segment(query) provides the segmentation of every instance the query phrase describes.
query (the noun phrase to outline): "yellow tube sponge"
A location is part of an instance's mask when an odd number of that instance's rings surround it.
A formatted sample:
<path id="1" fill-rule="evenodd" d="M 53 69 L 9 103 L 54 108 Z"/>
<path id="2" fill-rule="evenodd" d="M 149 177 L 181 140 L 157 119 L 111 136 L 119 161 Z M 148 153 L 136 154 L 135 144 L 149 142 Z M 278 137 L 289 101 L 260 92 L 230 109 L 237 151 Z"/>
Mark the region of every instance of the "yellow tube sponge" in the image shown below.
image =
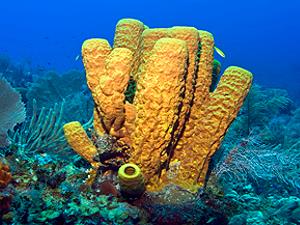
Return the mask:
<path id="1" fill-rule="evenodd" d="M 82 46 L 82 55 L 84 67 L 85 67 L 87 83 L 96 104 L 97 104 L 98 98 L 96 90 L 95 90 L 99 83 L 99 77 L 105 76 L 105 61 L 107 57 L 111 52 L 111 48 L 107 40 L 103 39 L 99 39 L 93 38 L 95 39 L 90 39 L 85 41 Z M 95 106 L 94 113 L 94 128 L 98 134 L 103 134 L 105 131 L 101 123 L 99 112 Z"/>
<path id="2" fill-rule="evenodd" d="M 131 19 L 121 19 L 117 24 L 115 33 L 114 42 L 114 48 L 127 48 L 133 52 L 133 56 L 132 69 L 131 73 L 134 78 L 136 77 L 137 70 L 138 70 L 141 52 L 141 48 L 140 47 L 142 39 L 142 32 L 146 29 L 143 23 L 137 20 Z"/>
<path id="3" fill-rule="evenodd" d="M 115 48 L 108 57 L 106 61 L 106 71 L 105 75 L 100 78 L 100 82 L 96 89 L 96 91 L 98 98 L 97 105 L 99 108 L 100 113 L 102 117 L 104 127 L 109 134 L 112 128 L 115 132 L 120 130 L 125 120 L 125 108 L 124 100 L 125 102 L 125 97 L 124 93 L 127 87 L 130 74 L 132 59 L 132 52 L 125 48 Z"/>
<path id="4" fill-rule="evenodd" d="M 87 75 L 87 82 L 95 102 L 94 119 L 94 128 L 99 135 L 107 133 L 122 141 L 130 147 L 130 161 L 140 167 L 144 175 L 147 190 L 155 191 L 172 182 L 186 189 L 193 191 L 204 185 L 210 160 L 212 156 L 218 148 L 228 128 L 236 116 L 249 90 L 252 80 L 252 73 L 238 67 L 230 67 L 226 70 L 214 92 L 210 92 L 213 71 L 214 38 L 208 31 L 200 31 L 191 27 L 180 27 L 148 29 L 138 20 L 124 19 L 117 24 L 113 50 L 106 40 L 100 39 L 92 39 L 84 42 L 82 49 L 83 60 Z M 70 123 L 65 126 L 66 137 L 72 147 L 82 156 L 92 163 L 96 151 L 79 125 Z M 132 105 L 125 101 L 125 93 L 130 76 L 134 78 L 137 84 L 137 88 Z M 79 138 L 85 139 L 80 143 Z"/>
<path id="5" fill-rule="evenodd" d="M 188 66 L 185 77 L 185 89 L 183 94 L 184 98 L 181 110 L 179 117 L 179 122 L 175 131 L 169 147 L 172 149 L 177 143 L 179 138 L 182 134 L 184 128 L 185 128 L 188 117 L 189 117 L 193 99 L 196 86 L 196 82 L 197 76 L 196 72 L 197 66 L 197 57 L 199 42 L 199 33 L 197 29 L 190 27 L 172 27 L 170 31 L 172 38 L 176 38 L 185 41 L 188 49 L 188 53 L 189 53 L 187 66 Z"/>
<path id="6" fill-rule="evenodd" d="M 179 110 L 180 110 L 179 117 L 179 122 L 176 126 L 172 135 L 172 142 L 169 143 L 169 148 L 172 148 L 172 145 L 175 145 L 184 128 L 186 120 L 189 114 L 195 88 L 196 82 L 196 73 L 195 73 L 197 66 L 197 57 L 199 41 L 199 33 L 197 29 L 192 27 L 181 27 L 177 26 L 179 27 L 149 29 L 144 31 L 142 37 L 142 65 L 141 63 L 139 78 L 145 76 L 143 67 L 145 63 L 149 58 L 152 54 L 151 52 L 156 42 L 162 38 L 168 38 L 166 37 L 175 38 L 186 42 L 188 53 L 187 72 L 185 75 L 185 85 L 181 91 L 180 95 L 185 98 L 183 103 Z M 137 80 L 139 86 L 140 79 Z"/>
<path id="7" fill-rule="evenodd" d="M 213 62 L 214 46 L 214 41 L 213 36 L 209 32 L 203 31 L 199 31 L 199 41 L 201 45 L 200 53 L 198 61 L 197 70 L 197 75 L 196 86 L 194 92 L 193 106 L 191 110 L 189 118 L 185 125 L 185 130 L 176 147 L 172 161 L 178 160 L 181 166 L 186 163 L 190 164 L 193 161 L 189 159 L 190 154 L 197 154 L 196 148 L 191 144 L 193 140 L 195 135 L 195 131 L 196 127 L 200 125 L 198 121 L 198 116 L 201 110 L 201 107 L 204 101 L 209 95 L 209 88 L 211 83 L 212 75 Z M 178 172 L 178 176 L 183 178 L 176 180 L 177 184 L 181 184 L 179 180 L 183 180 L 189 176 L 196 176 L 196 173 L 191 173 L 181 168 Z M 184 181 L 182 185 L 187 185 L 192 186 L 195 182 L 185 184 Z M 197 178 L 193 177 L 195 181 Z"/>
<path id="8" fill-rule="evenodd" d="M 178 171 L 177 177 L 172 181 L 184 188 L 193 191 L 195 191 L 205 183 L 206 175 L 208 171 L 208 166 L 212 156 L 219 147 L 224 136 L 228 128 L 236 116 L 249 90 L 252 80 L 252 74 L 244 69 L 237 67 L 229 67 L 224 73 L 216 90 L 212 93 L 208 93 L 207 97 L 202 104 L 196 114 L 190 117 L 189 123 L 192 123 L 196 126 L 194 126 L 190 136 L 185 135 L 182 139 L 181 145 L 176 148 L 172 161 L 179 161 L 180 165 Z"/>
<path id="9" fill-rule="evenodd" d="M 100 164 L 94 160 L 94 156 L 96 156 L 97 152 L 97 150 L 87 135 L 84 129 L 78 121 L 76 121 L 65 124 L 63 128 L 65 137 L 70 146 L 76 152 L 86 160 L 94 167 L 97 168 Z"/>
<path id="10" fill-rule="evenodd" d="M 118 171 L 118 176 L 121 194 L 125 197 L 129 197 L 130 198 L 135 197 L 139 197 L 144 193 L 145 189 L 145 187 L 144 178 L 140 168 L 135 164 L 131 163 L 128 163 L 121 166 Z"/>
<path id="11" fill-rule="evenodd" d="M 151 55 L 147 61 L 143 69 L 145 74 L 139 82 L 138 90 L 135 98 L 134 105 L 136 106 L 137 112 L 135 123 L 135 129 L 132 136 L 132 160 L 140 166 L 149 185 L 150 178 L 154 178 L 160 165 L 166 158 L 162 158 L 162 153 L 167 147 L 171 138 L 171 134 L 178 119 L 179 107 L 183 100 L 180 94 L 185 84 L 184 75 L 186 71 L 186 65 L 188 57 L 188 52 L 185 42 L 177 39 L 167 38 L 163 38 L 156 42 Z M 151 185 L 158 185 L 154 179 Z"/>
<path id="12" fill-rule="evenodd" d="M 222 140 L 225 135 L 227 130 L 237 115 L 240 108 L 250 88 L 252 81 L 252 74 L 248 71 L 238 67 L 232 66 L 226 69 L 215 91 L 209 94 L 209 96 L 205 101 L 201 108 L 201 112 L 198 116 L 198 121 L 201 125 L 196 127 L 195 132 L 195 138 L 193 142 L 196 149 L 201 149 L 200 153 L 204 156 L 205 154 L 205 160 L 197 165 L 196 167 L 198 171 L 197 182 L 203 185 L 208 169 L 208 165 L 212 156 L 220 145 Z"/>
<path id="13" fill-rule="evenodd" d="M 133 56 L 131 51 L 126 48 L 115 48 L 112 50 L 107 42 L 100 39 L 90 39 L 92 40 L 85 41 L 82 48 L 82 53 L 87 75 L 87 80 L 93 96 L 95 104 L 94 120 L 94 126 L 98 134 L 108 133 L 108 134 L 112 133 L 116 136 L 123 136 L 119 131 L 122 127 L 125 121 L 125 97 L 124 93 L 127 87 L 131 69 Z"/>
<path id="14" fill-rule="evenodd" d="M 111 48 L 107 40 L 103 39 L 99 39 L 93 38 L 95 39 L 90 39 L 85 41 L 82 46 L 82 53 L 83 63 L 85 67 L 88 87 L 89 87 L 93 95 L 95 91 L 95 87 L 98 85 L 99 81 L 99 77 L 100 77 L 105 74 L 105 61 L 107 57 L 110 53 L 111 52 Z"/>

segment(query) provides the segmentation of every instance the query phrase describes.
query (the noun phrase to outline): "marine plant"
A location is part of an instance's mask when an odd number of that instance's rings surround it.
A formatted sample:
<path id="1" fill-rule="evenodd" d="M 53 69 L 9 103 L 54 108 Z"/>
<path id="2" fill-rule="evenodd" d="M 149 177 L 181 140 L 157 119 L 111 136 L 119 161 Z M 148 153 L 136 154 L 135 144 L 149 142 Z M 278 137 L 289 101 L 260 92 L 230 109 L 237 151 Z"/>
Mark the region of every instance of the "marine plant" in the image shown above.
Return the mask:
<path id="1" fill-rule="evenodd" d="M 158 192 L 147 192 L 139 199 L 134 201 L 130 200 L 131 205 L 125 203 L 121 197 L 111 192 L 105 192 L 100 182 L 108 178 L 101 172 L 108 169 L 125 163 L 127 156 L 120 160 L 113 157 L 122 155 L 123 151 L 114 152 L 118 146 L 111 145 L 118 139 L 109 134 L 99 135 L 85 126 L 80 126 L 90 137 L 91 148 L 96 147 L 96 157 L 91 157 L 91 161 L 99 163 L 96 180 L 91 187 L 86 186 L 87 169 L 91 166 L 68 148 L 62 151 L 58 151 L 56 146 L 47 147 L 39 149 L 40 144 L 33 148 L 31 141 L 28 149 L 12 147 L 8 148 L 1 148 L 1 156 L 6 165 L 10 166 L 10 171 L 0 169 L 0 181 L 3 173 L 10 174 L 13 178 L 9 185 L 0 190 L 0 219 L 3 224 L 52 224 L 62 222 L 69 224 L 147 224 L 143 218 L 147 217 L 149 222 L 155 224 L 200 224 L 296 224 L 300 223 L 299 162 L 299 150 L 300 110 L 291 101 L 284 90 L 259 87 L 260 91 L 255 92 L 256 97 L 250 101 L 251 113 L 250 133 L 248 136 L 247 113 L 245 104 L 226 134 L 221 147 L 214 155 L 212 159 L 217 167 L 211 167 L 212 171 L 209 175 L 209 179 L 204 188 L 200 188 L 197 195 L 170 183 L 162 190 Z M 57 112 L 55 118 L 68 118 L 60 116 L 61 104 L 50 102 L 47 108 L 38 107 L 36 121 L 42 110 L 43 118 L 50 113 L 49 105 L 53 105 L 52 112 Z M 167 177 L 170 181 L 176 177 L 181 162 L 177 160 L 172 162 L 167 173 Z M 13 131 L 9 133 L 9 137 L 21 129 L 27 130 L 32 118 L 29 114 L 26 122 L 14 127 Z M 288 104 L 286 104 L 272 104 L 284 98 Z M 71 102 L 65 102 L 62 113 L 70 106 Z M 72 158 L 66 158 L 66 154 L 71 154 Z M 67 142 L 61 142 L 65 147 Z M 133 96 L 139 92 L 132 92 Z M 110 184 L 108 179 L 105 185 Z M 78 113 L 73 108 L 74 114 Z M 84 140 L 78 138 L 74 140 Z"/>
<path id="2" fill-rule="evenodd" d="M 252 77 L 251 73 L 239 67 L 229 67 L 224 73 L 217 87 L 213 92 L 209 92 L 212 80 L 214 44 L 213 36 L 209 32 L 201 31 L 191 27 L 178 27 L 158 29 L 150 29 L 138 20 L 124 19 L 117 24 L 113 49 L 105 39 L 92 39 L 85 41 L 82 47 L 82 55 L 86 71 L 87 81 L 95 103 L 94 116 L 94 129 L 99 135 L 108 134 L 116 138 L 131 148 L 129 161 L 136 163 L 142 169 L 148 190 L 159 190 L 167 184 L 173 182 L 182 187 L 194 191 L 204 185 L 211 157 L 218 148 L 229 126 L 236 116 L 251 85 Z M 100 165 L 94 160 L 97 150 L 77 121 L 64 125 L 65 136 L 72 148 L 90 162 L 96 168 Z M 134 79 L 137 85 L 137 90 L 132 104 L 125 102 L 125 94 L 130 76 Z M 168 172 L 172 166 L 179 163 L 175 178 L 168 180 Z"/>

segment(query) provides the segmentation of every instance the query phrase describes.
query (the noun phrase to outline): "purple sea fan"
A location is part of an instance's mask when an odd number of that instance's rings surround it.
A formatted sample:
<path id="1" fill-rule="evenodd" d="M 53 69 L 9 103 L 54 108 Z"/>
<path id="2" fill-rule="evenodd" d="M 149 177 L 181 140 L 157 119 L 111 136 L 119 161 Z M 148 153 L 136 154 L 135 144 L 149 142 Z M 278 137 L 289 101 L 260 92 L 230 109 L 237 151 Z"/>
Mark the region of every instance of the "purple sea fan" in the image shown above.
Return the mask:
<path id="1" fill-rule="evenodd" d="M 4 147 L 8 145 L 7 138 L 6 140 L 7 132 L 8 130 L 12 130 L 16 124 L 21 123 L 25 120 L 26 116 L 26 113 L 25 106 L 21 99 L 21 95 L 3 78 L 0 77 L 0 147 Z"/>

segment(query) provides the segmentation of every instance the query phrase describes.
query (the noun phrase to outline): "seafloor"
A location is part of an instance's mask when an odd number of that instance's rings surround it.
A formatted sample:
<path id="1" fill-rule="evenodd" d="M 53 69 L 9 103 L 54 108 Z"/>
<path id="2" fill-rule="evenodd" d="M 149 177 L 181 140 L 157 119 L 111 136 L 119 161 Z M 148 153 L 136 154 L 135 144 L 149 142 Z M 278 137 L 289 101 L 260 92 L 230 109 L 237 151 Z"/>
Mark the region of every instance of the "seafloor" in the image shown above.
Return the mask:
<path id="1" fill-rule="evenodd" d="M 253 224 L 300 224 L 300 108 L 289 96 L 286 90 L 267 88 L 254 84 L 238 116 L 227 133 L 221 147 L 213 157 L 208 181 L 205 187 L 194 194 L 171 184 L 159 193 L 146 192 L 140 199 L 124 199 L 119 193 L 114 178 L 104 180 L 98 179 L 99 183 L 91 186 L 86 184 L 90 165 L 83 159 L 72 151 L 64 138 L 62 127 L 64 123 L 76 120 L 81 122 L 90 131 L 89 121 L 93 113 L 93 101 L 87 88 L 84 73 L 77 71 L 71 71 L 65 74 L 60 74 L 40 68 L 31 69 L 28 65 L 12 63 L 7 56 L 0 56 L 0 106 L 10 101 L 15 101 L 14 107 L 8 107 L 9 111 L 0 110 L 0 122 L 5 125 L 10 124 L 12 120 L 23 121 L 10 130 L 5 139 L 0 128 L 0 160 L 0 224 L 173 224 L 204 224 L 217 225 L 228 224 L 232 225 Z M 26 119 L 21 116 L 26 111 Z M 50 125 L 58 129 L 48 129 Z M 128 93 L 128 98 L 133 97 Z"/>

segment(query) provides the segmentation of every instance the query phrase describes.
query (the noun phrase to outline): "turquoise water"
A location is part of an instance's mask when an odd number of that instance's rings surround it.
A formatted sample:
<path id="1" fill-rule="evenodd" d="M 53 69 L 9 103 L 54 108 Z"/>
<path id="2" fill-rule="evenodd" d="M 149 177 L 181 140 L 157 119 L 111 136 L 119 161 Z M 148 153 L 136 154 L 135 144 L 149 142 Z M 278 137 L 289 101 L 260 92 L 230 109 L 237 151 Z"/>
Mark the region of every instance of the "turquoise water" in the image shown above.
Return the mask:
<path id="1" fill-rule="evenodd" d="M 207 0 L 189 1 L 123 1 L 105 2 L 93 0 L 81 1 L 77 0 L 71 1 L 12 1 L 1 1 L 0 8 L 0 123 L 0 224 L 231 224 L 300 224 L 300 65 L 299 61 L 300 19 L 300 2 L 295 0 L 287 1 L 211 1 Z M 223 140 L 214 155 L 209 155 L 209 168 L 203 183 L 194 191 L 170 181 L 161 191 L 151 191 L 148 186 L 142 196 L 126 195 L 117 172 L 120 166 L 132 160 L 131 156 L 134 146 L 121 142 L 123 133 L 111 132 L 111 126 L 118 131 L 120 126 L 125 126 L 121 114 L 128 111 L 122 107 L 125 101 L 136 105 L 149 101 L 150 106 L 164 90 L 158 88 L 167 86 L 165 80 L 157 80 L 160 85 L 156 86 L 153 77 L 142 84 L 131 70 L 129 83 L 117 114 L 108 119 L 104 116 L 118 103 L 116 97 L 107 105 L 94 99 L 87 83 L 81 48 L 84 41 L 91 38 L 104 38 L 113 46 L 116 25 L 121 18 L 131 18 L 141 21 L 150 28 L 167 28 L 175 26 L 188 26 L 213 33 L 216 47 L 224 53 L 224 58 L 214 50 L 215 66 L 212 74 L 216 79 L 211 87 L 211 93 L 228 65 L 239 66 L 253 73 L 253 83 L 246 98 L 238 113 L 234 111 L 231 115 L 237 114 L 235 120 L 228 119 L 222 134 L 211 133 L 211 140 Z M 179 173 L 186 158 L 173 161 L 176 141 L 182 138 L 190 120 L 200 115 L 209 117 L 210 110 L 204 113 L 206 102 L 202 102 L 200 109 L 186 114 L 184 126 L 180 132 L 179 120 L 174 117 L 161 132 L 170 132 L 171 137 L 165 138 L 168 148 L 161 149 L 160 168 L 171 177 Z M 84 154 L 85 150 L 83 146 L 74 151 L 64 136 L 63 125 L 73 121 L 80 122 L 96 153 L 89 159 Z M 207 119 L 200 119 L 191 126 L 196 127 L 191 141 L 202 140 L 207 130 L 201 128 Z M 160 120 L 171 108 L 159 108 L 154 116 L 144 121 Z M 93 113 L 101 118 L 102 134 L 93 126 Z M 167 91 L 169 100 L 165 107 L 171 107 L 177 88 Z M 189 144 L 185 151 L 199 152 L 203 145 Z M 145 141 L 155 148 L 155 144 L 162 143 L 163 138 L 151 139 L 151 135 Z M 196 54 L 202 59 L 204 44 L 200 43 Z M 236 98 L 225 90 L 220 96 L 230 96 L 224 103 Z M 141 163 L 142 171 L 148 185 L 147 168 Z M 146 124 L 140 133 L 135 133 L 137 138 L 148 132 Z M 107 92 L 113 90 L 116 78 L 106 87 Z M 160 131 L 159 122 L 156 122 L 150 133 Z M 101 167 L 92 169 L 91 161 L 101 163 Z M 194 97 L 189 103 L 192 109 L 198 105 Z M 171 158 L 171 164 L 166 166 L 167 161 L 163 161 L 164 154 Z M 182 112 L 181 103 L 179 99 L 176 107 L 177 113 Z M 154 85 L 143 94 L 138 93 L 150 84 Z M 160 59 L 163 64 L 171 64 L 173 60 Z M 159 90 L 157 95 L 151 95 L 152 90 Z M 186 157 L 194 158 L 193 153 L 188 153 Z M 139 113 L 142 119 L 148 112 Z M 190 90 L 192 95 L 199 85 Z M 139 126 L 139 120 L 135 119 L 135 126 Z M 146 152 L 147 145 L 140 144 Z M 247 90 L 240 87 L 240 93 Z M 153 173 L 159 176 L 159 169 Z M 233 106 L 239 108 L 237 101 Z M 186 65 L 190 66 L 190 58 Z M 153 152 L 149 157 L 155 157 Z M 197 72 L 200 68 L 195 66 Z"/>

